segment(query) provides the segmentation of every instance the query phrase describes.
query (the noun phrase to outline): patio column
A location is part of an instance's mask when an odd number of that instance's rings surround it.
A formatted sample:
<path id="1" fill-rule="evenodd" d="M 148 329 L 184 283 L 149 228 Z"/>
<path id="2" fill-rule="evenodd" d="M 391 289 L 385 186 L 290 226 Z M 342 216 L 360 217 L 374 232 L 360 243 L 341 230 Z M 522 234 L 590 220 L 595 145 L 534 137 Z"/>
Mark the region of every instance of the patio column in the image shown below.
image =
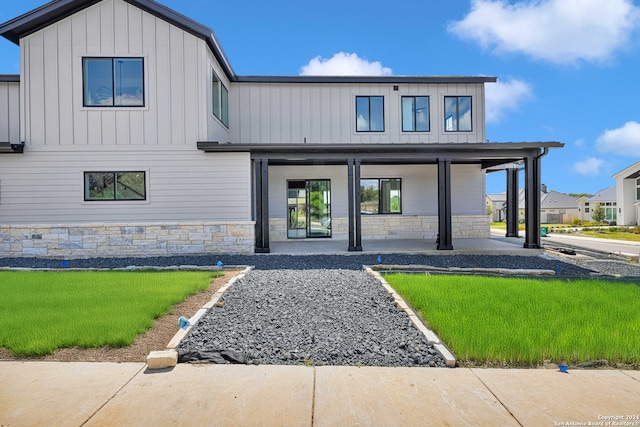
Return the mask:
<path id="1" fill-rule="evenodd" d="M 360 183 L 360 159 L 351 158 L 347 160 L 348 184 L 348 204 L 349 226 L 349 238 L 348 251 L 362 251 L 361 234 L 361 213 L 360 200 L 361 196 Z"/>
<path id="2" fill-rule="evenodd" d="M 536 157 L 524 157 L 525 171 L 525 224 L 526 230 L 524 247 L 535 249 L 541 248 L 540 227 L 540 159 Z"/>
<path id="3" fill-rule="evenodd" d="M 255 249 L 255 253 L 270 253 L 269 240 L 269 219 L 268 196 L 268 159 L 257 159 L 254 161 L 255 169 L 256 205 L 256 227 L 255 232 L 256 238 Z"/>
<path id="4" fill-rule="evenodd" d="M 506 169 L 506 177 L 507 181 L 506 186 L 506 237 L 519 237 L 519 232 L 518 227 L 519 221 L 519 217 L 518 213 L 519 209 L 518 170 L 519 169 L 516 167 Z"/>
<path id="5" fill-rule="evenodd" d="M 450 171 L 451 163 L 451 159 L 438 159 L 438 235 L 437 250 L 453 250 L 452 239 L 451 204 L 451 175 Z"/>

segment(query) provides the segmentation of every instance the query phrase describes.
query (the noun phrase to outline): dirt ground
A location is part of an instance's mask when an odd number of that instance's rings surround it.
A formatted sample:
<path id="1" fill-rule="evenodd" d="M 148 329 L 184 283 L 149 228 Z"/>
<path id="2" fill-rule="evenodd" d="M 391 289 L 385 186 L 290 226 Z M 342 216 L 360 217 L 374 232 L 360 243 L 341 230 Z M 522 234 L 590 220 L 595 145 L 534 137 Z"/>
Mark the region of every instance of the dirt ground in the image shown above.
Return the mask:
<path id="1" fill-rule="evenodd" d="M 241 270 L 223 270 L 224 275 L 214 279 L 208 289 L 192 296 L 174 307 L 169 314 L 157 319 L 154 324 L 145 334 L 139 335 L 131 346 L 120 348 L 105 347 L 92 349 L 72 348 L 59 349 L 52 354 L 44 357 L 34 358 L 17 357 L 10 351 L 0 346 L 0 361 L 33 360 L 44 361 L 83 362 L 145 362 L 149 352 L 156 350 L 164 350 L 169 342 L 179 330 L 178 319 L 183 316 L 188 318 L 192 316 L 205 304 L 210 301 L 214 293 L 221 287 L 238 274 Z"/>

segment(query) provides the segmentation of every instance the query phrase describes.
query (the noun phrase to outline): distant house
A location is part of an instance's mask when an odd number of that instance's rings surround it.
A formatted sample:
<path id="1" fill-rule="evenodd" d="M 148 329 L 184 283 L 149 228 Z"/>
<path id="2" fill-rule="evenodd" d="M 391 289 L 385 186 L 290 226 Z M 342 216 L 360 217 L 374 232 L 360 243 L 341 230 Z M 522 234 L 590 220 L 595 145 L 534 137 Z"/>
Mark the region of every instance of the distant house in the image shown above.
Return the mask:
<path id="1" fill-rule="evenodd" d="M 617 222 L 617 212 L 616 185 L 596 192 L 592 197 L 580 197 L 578 200 L 579 213 L 578 217 L 582 220 L 587 221 L 593 221 L 592 215 L 594 210 L 601 206 L 605 211 L 605 221 L 610 222 Z"/>
<path id="2" fill-rule="evenodd" d="M 617 224 L 620 225 L 632 226 L 640 224 L 640 160 L 632 165 L 612 176 L 616 179 L 616 199 L 618 203 L 618 213 Z"/>
<path id="3" fill-rule="evenodd" d="M 543 183 L 540 193 L 540 213 L 541 223 L 553 223 L 557 224 L 570 223 L 574 218 L 578 218 L 580 214 L 578 199 L 567 194 L 548 189 Z M 492 221 L 497 222 L 502 221 L 506 215 L 506 192 L 500 193 L 488 194 L 486 199 L 488 210 L 491 214 Z M 524 221 L 525 217 L 525 192 L 522 188 L 518 195 L 518 217 L 520 222 Z"/>

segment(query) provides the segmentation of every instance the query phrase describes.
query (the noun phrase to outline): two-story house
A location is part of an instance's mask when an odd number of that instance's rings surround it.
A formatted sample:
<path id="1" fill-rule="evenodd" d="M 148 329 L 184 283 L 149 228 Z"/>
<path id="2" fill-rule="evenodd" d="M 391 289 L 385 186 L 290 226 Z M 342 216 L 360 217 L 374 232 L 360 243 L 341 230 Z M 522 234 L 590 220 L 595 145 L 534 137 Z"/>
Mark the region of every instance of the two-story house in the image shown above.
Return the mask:
<path id="1" fill-rule="evenodd" d="M 20 46 L 20 75 L 0 75 L 0 256 L 72 257 L 269 252 L 271 241 L 330 238 L 345 241 L 345 249 L 359 251 L 367 239 L 404 238 L 438 239 L 438 249 L 453 249 L 453 238 L 488 238 L 490 221 L 485 212 L 485 170 L 505 164 L 524 164 L 527 196 L 527 230 L 538 230 L 541 157 L 560 143 L 485 143 L 484 84 L 497 81 L 495 77 L 382 76 L 378 77 L 237 76 L 211 29 L 150 0 L 55 0 L 1 25 L 0 35 Z M 539 233 L 533 231 L 525 237 L 525 247 L 540 248 Z M 517 193 L 517 172 L 507 172 L 508 193 Z M 511 227 L 517 227 L 517 211 Z"/>

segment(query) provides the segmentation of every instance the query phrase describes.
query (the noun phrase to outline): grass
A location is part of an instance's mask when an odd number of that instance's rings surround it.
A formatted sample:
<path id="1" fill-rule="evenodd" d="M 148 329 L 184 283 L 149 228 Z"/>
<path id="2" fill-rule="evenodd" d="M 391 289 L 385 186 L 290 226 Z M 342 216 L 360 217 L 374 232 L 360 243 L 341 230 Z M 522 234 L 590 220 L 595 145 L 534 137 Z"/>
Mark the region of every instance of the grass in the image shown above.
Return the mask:
<path id="1" fill-rule="evenodd" d="M 121 347 L 131 345 L 137 336 L 152 327 L 155 319 L 167 313 L 175 305 L 191 295 L 208 288 L 213 278 L 221 274 L 216 272 L 144 272 L 17 272 L 5 271 L 0 274 L 0 347 L 4 347 L 21 356 L 42 356 L 52 353 L 55 349 L 70 347 L 95 348 L 104 346 Z"/>
<path id="2" fill-rule="evenodd" d="M 459 358 L 484 363 L 507 363 L 518 366 L 537 366 L 547 361 L 576 364 L 604 359 L 611 363 L 638 364 L 640 360 L 640 312 L 637 307 L 640 296 L 640 286 L 634 283 L 596 280 L 578 280 L 572 281 L 468 276 L 391 274 L 384 277 L 423 318 Z"/>

